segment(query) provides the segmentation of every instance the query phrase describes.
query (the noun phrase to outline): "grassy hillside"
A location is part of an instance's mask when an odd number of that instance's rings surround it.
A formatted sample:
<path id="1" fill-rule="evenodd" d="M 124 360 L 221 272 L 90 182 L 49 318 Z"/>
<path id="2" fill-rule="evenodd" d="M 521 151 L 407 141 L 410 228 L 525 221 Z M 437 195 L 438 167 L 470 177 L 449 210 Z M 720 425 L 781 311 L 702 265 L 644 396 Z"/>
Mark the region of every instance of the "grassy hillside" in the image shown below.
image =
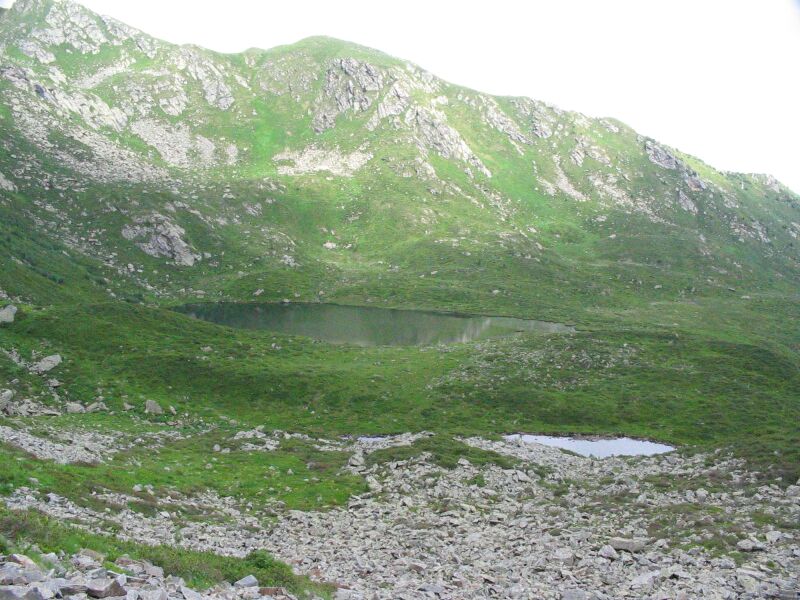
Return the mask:
<path id="1" fill-rule="evenodd" d="M 800 197 L 767 176 L 725 173 L 640 135 L 614 119 L 593 119 L 523 98 L 497 98 L 439 80 L 419 67 L 367 48 L 328 38 L 311 38 L 290 46 L 228 55 L 161 42 L 67 2 L 20 0 L 0 20 L 0 302 L 20 307 L 14 323 L 0 326 L 0 387 L 62 410 L 66 401 L 89 404 L 101 395 L 110 412 L 60 416 L 57 428 L 99 431 L 123 440 L 143 432 L 184 431 L 187 439 L 167 440 L 158 453 L 136 444 L 101 465 L 57 465 L 0 445 L 8 468 L 0 476 L 5 494 L 36 479 L 40 489 L 92 504 L 92 492 L 127 492 L 138 482 L 186 495 L 204 489 L 251 502 L 265 519 L 276 501 L 292 509 L 339 506 L 366 488 L 363 478 L 340 471 L 348 456 L 294 437 L 265 458 L 234 447 L 213 465 L 207 457 L 240 430 L 258 426 L 322 437 L 428 430 L 442 436 L 414 449 L 449 457 L 470 451 L 452 435 L 497 435 L 513 431 L 627 434 L 704 450 L 725 449 L 749 459 L 765 478 L 792 482 L 800 476 Z M 437 348 L 357 348 L 268 333 L 233 330 L 190 319 L 170 309 L 190 301 L 279 301 L 283 299 L 525 317 L 575 324 L 572 336 L 525 335 Z M 14 362 L 12 350 L 25 360 L 59 352 L 65 362 L 45 378 Z M 54 434 L 45 416 L 0 421 L 0 425 Z M 177 415 L 144 415 L 147 398 L 175 408 Z M 135 510 L 152 510 L 144 493 Z"/>

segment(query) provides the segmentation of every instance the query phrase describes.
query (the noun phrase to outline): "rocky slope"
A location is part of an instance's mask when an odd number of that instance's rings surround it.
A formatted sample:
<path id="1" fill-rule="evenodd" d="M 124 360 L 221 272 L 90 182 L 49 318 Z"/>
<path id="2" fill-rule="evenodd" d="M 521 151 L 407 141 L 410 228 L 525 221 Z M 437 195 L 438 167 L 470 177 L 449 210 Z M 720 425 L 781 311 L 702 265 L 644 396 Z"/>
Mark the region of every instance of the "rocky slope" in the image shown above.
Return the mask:
<path id="1" fill-rule="evenodd" d="M 465 443 L 513 458 L 517 463 L 511 468 L 476 465 L 462 457 L 454 469 L 443 469 L 428 457 L 365 465 L 379 449 L 412 445 L 421 436 L 405 435 L 348 444 L 331 440 L 316 440 L 320 445 L 339 447 L 350 454 L 348 469 L 367 478 L 371 492 L 352 498 L 346 508 L 325 512 L 287 511 L 274 525 L 266 525 L 255 513 L 213 494 L 192 498 L 162 498 L 156 515 L 147 518 L 127 508 L 134 495 L 103 495 L 115 512 L 103 514 L 52 493 L 44 497 L 27 488 L 17 490 L 8 501 L 9 507 L 40 510 L 57 518 L 150 544 L 167 544 L 243 556 L 256 549 L 267 549 L 303 573 L 338 584 L 337 599 L 391 598 L 542 598 L 585 600 L 620 598 L 796 598 L 799 591 L 800 548 L 796 525 L 800 519 L 800 483 L 786 488 L 760 485 L 739 460 L 716 456 L 591 459 L 536 444 L 468 438 Z M 188 505 L 205 515 L 203 521 L 181 522 L 177 508 Z M 265 433 L 241 431 L 240 439 L 270 439 Z M 736 540 L 734 552 L 719 552 L 728 536 Z M 276 446 L 253 448 L 249 452 L 272 452 Z M 227 523 L 218 523 L 217 515 L 226 515 Z"/>

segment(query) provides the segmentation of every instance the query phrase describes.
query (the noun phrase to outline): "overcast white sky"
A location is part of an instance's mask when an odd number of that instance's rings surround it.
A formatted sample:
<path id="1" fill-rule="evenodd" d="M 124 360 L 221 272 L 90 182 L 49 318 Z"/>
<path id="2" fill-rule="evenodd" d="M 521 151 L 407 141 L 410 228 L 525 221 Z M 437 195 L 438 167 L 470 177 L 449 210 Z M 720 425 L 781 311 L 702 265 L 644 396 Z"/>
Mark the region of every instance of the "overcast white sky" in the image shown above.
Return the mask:
<path id="1" fill-rule="evenodd" d="M 312 35 L 329 35 L 370 46 L 411 61 L 452 82 L 498 95 L 525 95 L 594 116 L 613 116 L 646 134 L 699 157 L 715 167 L 728 170 L 771 173 L 800 193 L 800 0 L 490 0 L 405 0 L 399 3 L 362 0 L 288 0 L 279 2 L 228 0 L 80 0 L 89 8 L 115 17 L 160 38 L 179 43 L 194 43 L 225 52 L 290 43 Z"/>

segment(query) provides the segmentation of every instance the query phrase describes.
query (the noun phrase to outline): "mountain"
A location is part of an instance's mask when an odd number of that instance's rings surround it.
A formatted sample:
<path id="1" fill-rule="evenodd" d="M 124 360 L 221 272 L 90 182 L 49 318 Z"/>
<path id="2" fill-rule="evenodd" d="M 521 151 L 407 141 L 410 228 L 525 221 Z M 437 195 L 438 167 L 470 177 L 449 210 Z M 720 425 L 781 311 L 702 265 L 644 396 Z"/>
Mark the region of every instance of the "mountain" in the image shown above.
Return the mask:
<path id="1" fill-rule="evenodd" d="M 19 1 L 3 19 L 4 188 L 32 201 L 17 211 L 53 242 L 113 273 L 112 288 L 168 297 L 185 287 L 201 287 L 206 294 L 239 297 L 262 287 L 274 299 L 296 291 L 307 297 L 309 275 L 322 280 L 327 295 L 348 294 L 365 299 L 378 276 L 404 302 L 416 302 L 404 289 L 427 271 L 437 270 L 436 289 L 480 279 L 483 297 L 492 278 L 511 295 L 534 295 L 537 309 L 626 306 L 631 295 L 659 301 L 762 288 L 796 290 L 798 266 L 798 197 L 770 177 L 720 173 L 693 158 L 642 137 L 614 119 L 591 119 L 524 98 L 497 98 L 446 83 L 420 68 L 369 49 L 326 38 L 311 38 L 291 46 L 224 56 L 195 47 L 170 45 L 71 3 Z M 36 299 L 22 283 L 6 282 L 8 293 Z"/>
<path id="2" fill-rule="evenodd" d="M 196 47 L 171 45 L 70 2 L 20 0 L 0 20 L 3 153 L 0 158 L 3 296 L 37 307 L 84 306 L 122 299 L 166 306 L 194 299 L 326 301 L 507 315 L 567 321 L 587 330 L 647 330 L 666 335 L 706 335 L 719 342 L 752 344 L 757 352 L 778 353 L 796 376 L 798 337 L 789 323 L 798 315 L 800 198 L 769 176 L 722 173 L 691 157 L 638 134 L 617 120 L 589 118 L 525 98 L 494 97 L 442 81 L 421 68 L 370 49 L 329 38 L 310 38 L 290 46 L 226 56 Z"/>
<path id="3" fill-rule="evenodd" d="M 432 455 L 440 466 L 457 469 L 459 456 L 478 465 L 509 465 L 487 440 L 478 450 L 462 439 L 517 431 L 631 435 L 677 444 L 691 452 L 734 453 L 725 469 L 751 468 L 753 486 L 767 481 L 785 486 L 800 477 L 800 197 L 770 176 L 722 172 L 609 118 L 595 119 L 527 98 L 491 96 L 441 80 L 419 66 L 355 44 L 320 36 L 282 47 L 228 55 L 164 42 L 67 0 L 19 0 L 0 17 L 0 304 L 17 307 L 0 312 L 0 409 L 20 420 L 0 419 L 10 473 L 0 477 L 0 491 L 25 490 L 35 476 L 39 493 L 58 493 L 86 507 L 142 483 L 188 496 L 202 488 L 273 511 L 276 503 L 299 509 L 339 506 L 368 489 L 362 472 L 338 446 L 313 445 L 314 436 L 433 433 L 433 438 L 411 437 L 407 450 L 383 449 L 385 461 Z M 560 322 L 576 327 L 570 336 L 526 334 L 441 347 L 350 347 L 279 334 L 230 329 L 195 320 L 171 309 L 190 302 L 273 302 L 286 300 L 508 316 Z M 64 436 L 116 448 L 102 465 L 63 465 L 20 454 L 22 429 L 30 435 Z M 266 443 L 264 429 L 290 433 L 265 460 L 239 445 Z M 654 476 L 639 483 L 665 495 L 701 480 Z M 131 509 L 147 514 L 155 500 L 139 487 Z M 237 440 L 216 468 L 207 455 Z M 264 478 L 263 460 L 273 461 L 266 490 L 251 483 Z M 736 547 L 727 523 L 714 541 Z"/>

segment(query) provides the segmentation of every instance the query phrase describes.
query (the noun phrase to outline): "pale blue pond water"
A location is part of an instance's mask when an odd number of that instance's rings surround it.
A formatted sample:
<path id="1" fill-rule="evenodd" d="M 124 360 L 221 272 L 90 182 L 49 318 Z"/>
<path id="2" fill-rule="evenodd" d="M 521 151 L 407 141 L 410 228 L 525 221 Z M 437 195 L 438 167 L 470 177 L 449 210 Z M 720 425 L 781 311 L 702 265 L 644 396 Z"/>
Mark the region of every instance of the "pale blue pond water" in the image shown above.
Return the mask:
<path id="1" fill-rule="evenodd" d="M 639 440 L 625 437 L 602 439 L 589 439 L 540 435 L 514 434 L 505 436 L 506 441 L 522 440 L 527 443 L 534 443 L 569 450 L 583 456 L 601 458 L 613 456 L 648 456 L 666 453 L 675 450 L 672 446 L 644 440 Z"/>

